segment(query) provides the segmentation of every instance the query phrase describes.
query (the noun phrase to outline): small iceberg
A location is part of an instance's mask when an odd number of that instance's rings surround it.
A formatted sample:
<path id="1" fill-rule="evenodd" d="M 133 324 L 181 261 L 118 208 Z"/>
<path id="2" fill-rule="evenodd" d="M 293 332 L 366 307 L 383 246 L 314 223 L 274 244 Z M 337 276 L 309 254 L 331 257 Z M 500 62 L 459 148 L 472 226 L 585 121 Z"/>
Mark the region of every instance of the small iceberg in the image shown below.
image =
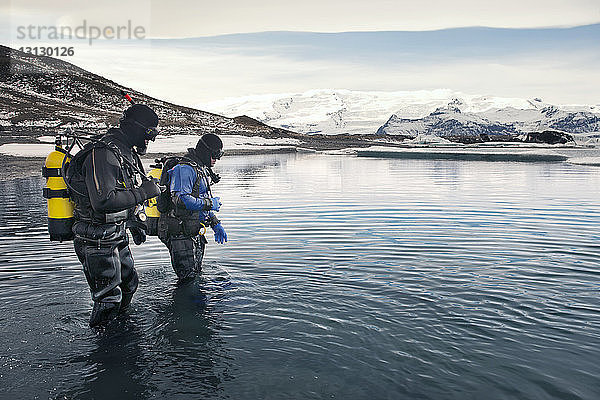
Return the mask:
<path id="1" fill-rule="evenodd" d="M 600 166 L 600 157 L 576 157 L 572 158 L 569 158 L 568 161 L 571 164 L 577 165 L 594 166 Z"/>
<path id="2" fill-rule="evenodd" d="M 516 162 L 563 162 L 567 160 L 567 156 L 545 151 L 524 151 L 520 149 L 508 150 L 502 150 L 480 149 L 476 150 L 461 148 L 446 149 L 434 148 L 415 148 L 417 149 L 398 148 L 392 149 L 388 147 L 370 147 L 372 148 L 357 150 L 356 155 L 360 157 L 391 158 L 402 159 L 425 159 L 448 160 Z"/>

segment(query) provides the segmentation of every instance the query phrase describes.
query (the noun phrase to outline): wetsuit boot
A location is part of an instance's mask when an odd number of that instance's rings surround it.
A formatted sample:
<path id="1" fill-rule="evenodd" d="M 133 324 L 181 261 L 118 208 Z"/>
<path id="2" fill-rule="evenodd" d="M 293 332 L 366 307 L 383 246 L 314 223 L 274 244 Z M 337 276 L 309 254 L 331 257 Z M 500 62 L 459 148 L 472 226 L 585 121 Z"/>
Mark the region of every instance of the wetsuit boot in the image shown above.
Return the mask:
<path id="1" fill-rule="evenodd" d="M 89 323 L 90 327 L 97 327 L 106 324 L 117 317 L 120 307 L 120 303 L 109 302 L 95 301 L 92 311 Z"/>

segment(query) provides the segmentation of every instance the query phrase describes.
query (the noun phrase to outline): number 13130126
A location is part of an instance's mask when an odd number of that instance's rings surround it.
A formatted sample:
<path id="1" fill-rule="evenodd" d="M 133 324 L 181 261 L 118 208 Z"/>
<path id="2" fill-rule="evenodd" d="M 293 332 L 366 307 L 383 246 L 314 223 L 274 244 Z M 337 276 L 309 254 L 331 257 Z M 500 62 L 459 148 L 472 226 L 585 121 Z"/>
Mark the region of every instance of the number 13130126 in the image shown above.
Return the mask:
<path id="1" fill-rule="evenodd" d="M 18 50 L 26 53 L 43 56 L 55 56 L 59 57 L 72 56 L 74 55 L 74 47 L 20 47 Z"/>

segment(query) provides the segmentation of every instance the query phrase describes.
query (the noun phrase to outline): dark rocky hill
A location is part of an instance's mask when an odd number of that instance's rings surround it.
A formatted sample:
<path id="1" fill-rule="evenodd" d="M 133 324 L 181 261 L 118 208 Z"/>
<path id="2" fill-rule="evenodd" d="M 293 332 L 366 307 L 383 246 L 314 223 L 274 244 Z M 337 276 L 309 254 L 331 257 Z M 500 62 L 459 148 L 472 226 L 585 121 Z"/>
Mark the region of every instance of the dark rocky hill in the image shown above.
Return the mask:
<path id="1" fill-rule="evenodd" d="M 23 139 L 45 133 L 51 133 L 57 129 L 71 127 L 92 130 L 103 130 L 116 122 L 128 103 L 120 94 L 121 90 L 127 91 L 137 102 L 147 104 L 155 109 L 161 119 L 161 131 L 165 134 L 185 133 L 190 134 L 201 134 L 211 132 L 234 134 L 270 136 L 279 136 L 291 133 L 283 129 L 271 127 L 248 117 L 229 118 L 215 114 L 177 105 L 154 98 L 58 59 L 24 53 L 4 46 L 0 46 L 0 129 L 3 136 L 21 137 Z"/>

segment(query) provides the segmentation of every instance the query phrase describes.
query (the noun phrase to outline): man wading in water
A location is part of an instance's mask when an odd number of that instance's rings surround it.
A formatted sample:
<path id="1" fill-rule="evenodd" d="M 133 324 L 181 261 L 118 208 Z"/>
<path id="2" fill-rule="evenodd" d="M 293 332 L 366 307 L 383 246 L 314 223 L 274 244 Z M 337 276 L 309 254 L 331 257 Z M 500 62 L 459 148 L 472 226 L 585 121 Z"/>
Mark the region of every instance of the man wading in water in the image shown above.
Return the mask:
<path id="1" fill-rule="evenodd" d="M 227 240 L 227 235 L 215 213 L 219 211 L 221 204 L 219 197 L 212 197 L 210 183 L 217 183 L 220 179 L 211 169 L 223 154 L 223 144 L 220 138 L 214 134 L 205 134 L 200 139 L 195 148 L 189 148 L 186 156 L 179 158 L 172 158 L 165 161 L 160 183 L 169 189 L 162 193 L 158 200 L 158 208 L 161 213 L 158 224 L 158 236 L 169 250 L 172 266 L 180 282 L 191 281 L 201 270 L 201 265 L 207 240 L 204 236 L 199 234 L 203 227 L 210 226 L 213 230 L 216 243 L 224 244 Z"/>
<path id="2" fill-rule="evenodd" d="M 93 327 L 107 323 L 130 304 L 138 285 L 138 279 L 130 249 L 126 228 L 130 229 L 135 243 L 139 245 L 146 240 L 145 230 L 136 223 L 135 208 L 146 200 L 158 195 L 160 190 L 155 181 L 142 178 L 143 168 L 138 154 L 144 154 L 149 140 L 154 140 L 157 134 L 158 115 L 146 105 L 134 104 L 125 111 L 120 121 L 120 128 L 112 128 L 98 141 L 85 146 L 71 161 L 67 174 L 71 189 L 69 193 L 75 204 L 73 229 L 75 251 L 81 263 L 91 292 L 94 304 L 89 324 Z"/>

